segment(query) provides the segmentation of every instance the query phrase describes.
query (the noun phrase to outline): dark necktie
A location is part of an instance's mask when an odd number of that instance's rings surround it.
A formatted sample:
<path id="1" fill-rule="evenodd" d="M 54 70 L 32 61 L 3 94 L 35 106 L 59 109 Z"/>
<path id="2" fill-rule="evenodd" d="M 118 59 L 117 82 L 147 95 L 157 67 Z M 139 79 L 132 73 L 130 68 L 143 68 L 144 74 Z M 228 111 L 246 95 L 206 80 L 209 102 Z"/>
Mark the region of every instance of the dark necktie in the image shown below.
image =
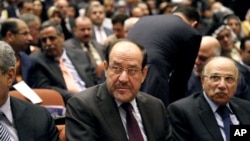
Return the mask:
<path id="1" fill-rule="evenodd" d="M 126 111 L 126 122 L 127 130 L 129 138 L 129 141 L 143 141 L 143 137 L 139 127 L 137 121 L 134 116 L 132 112 L 133 107 L 132 106 L 130 103 L 124 103 L 120 106 Z"/>
<path id="2" fill-rule="evenodd" d="M 217 110 L 217 111 L 221 117 L 223 121 L 225 134 L 226 136 L 226 140 L 229 141 L 230 137 L 230 124 L 232 124 L 230 117 L 230 112 L 227 106 L 220 106 Z"/>
<path id="3" fill-rule="evenodd" d="M 9 132 L 7 130 L 5 126 L 0 123 L 0 141 L 11 141 Z M 1 111 L 0 114 L 0 121 L 4 121 L 4 122 L 8 123 L 7 120 L 7 119 L 3 113 Z"/>
<path id="4" fill-rule="evenodd" d="M 88 43 L 84 44 L 85 48 L 86 46 L 88 56 L 89 56 L 91 63 L 95 68 L 97 65 L 92 52 Z"/>

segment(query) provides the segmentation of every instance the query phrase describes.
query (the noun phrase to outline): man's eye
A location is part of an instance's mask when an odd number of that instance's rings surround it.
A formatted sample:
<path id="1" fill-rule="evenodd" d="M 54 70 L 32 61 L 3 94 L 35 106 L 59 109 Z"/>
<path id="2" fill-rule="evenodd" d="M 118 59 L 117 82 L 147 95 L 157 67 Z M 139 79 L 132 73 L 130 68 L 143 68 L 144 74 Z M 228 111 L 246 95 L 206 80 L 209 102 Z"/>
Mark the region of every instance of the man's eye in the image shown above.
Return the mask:
<path id="1" fill-rule="evenodd" d="M 220 76 L 210 76 L 210 79 L 214 81 L 216 81 L 220 80 Z"/>

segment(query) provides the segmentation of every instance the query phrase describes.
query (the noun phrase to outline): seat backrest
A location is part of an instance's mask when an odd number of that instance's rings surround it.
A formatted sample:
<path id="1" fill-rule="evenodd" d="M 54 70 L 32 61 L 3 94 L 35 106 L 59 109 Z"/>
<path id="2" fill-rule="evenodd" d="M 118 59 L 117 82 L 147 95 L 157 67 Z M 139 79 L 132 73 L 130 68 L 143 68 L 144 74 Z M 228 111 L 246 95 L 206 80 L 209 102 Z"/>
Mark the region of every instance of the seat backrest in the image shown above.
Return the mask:
<path id="1" fill-rule="evenodd" d="M 55 90 L 51 89 L 33 89 L 37 94 L 43 101 L 37 105 L 46 105 L 63 106 L 65 107 L 65 105 L 62 97 L 60 93 Z M 25 101 L 31 102 L 19 92 L 16 90 L 13 90 L 9 91 L 9 93 L 10 95 Z"/>

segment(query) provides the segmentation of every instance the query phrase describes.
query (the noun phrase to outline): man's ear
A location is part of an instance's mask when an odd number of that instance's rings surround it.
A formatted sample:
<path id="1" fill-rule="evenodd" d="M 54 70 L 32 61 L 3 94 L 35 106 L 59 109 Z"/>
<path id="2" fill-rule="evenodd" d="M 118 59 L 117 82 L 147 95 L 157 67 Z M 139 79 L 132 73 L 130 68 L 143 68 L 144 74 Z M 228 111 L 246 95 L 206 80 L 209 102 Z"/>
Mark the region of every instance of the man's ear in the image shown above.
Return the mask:
<path id="1" fill-rule="evenodd" d="M 141 83 L 143 83 L 147 75 L 148 70 L 148 66 L 145 66 L 142 71 L 142 79 Z"/>
<path id="2" fill-rule="evenodd" d="M 198 22 L 196 21 L 192 21 L 191 24 L 192 27 L 197 27 L 198 26 Z"/>
<path id="3" fill-rule="evenodd" d="M 13 33 L 10 31 L 9 30 L 6 34 L 5 40 L 6 39 L 7 41 L 11 41 L 13 36 Z"/>
<path id="4" fill-rule="evenodd" d="M 16 75 L 16 69 L 13 67 L 11 67 L 7 72 L 8 85 L 11 86 L 13 83 L 15 79 Z"/>

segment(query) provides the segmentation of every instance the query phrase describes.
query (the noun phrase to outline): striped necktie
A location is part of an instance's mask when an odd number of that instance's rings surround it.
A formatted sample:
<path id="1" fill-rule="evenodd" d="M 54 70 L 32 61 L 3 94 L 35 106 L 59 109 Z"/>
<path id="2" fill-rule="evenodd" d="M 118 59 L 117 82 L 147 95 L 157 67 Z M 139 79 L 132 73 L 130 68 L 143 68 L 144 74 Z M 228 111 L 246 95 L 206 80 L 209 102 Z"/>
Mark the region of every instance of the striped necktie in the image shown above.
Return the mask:
<path id="1" fill-rule="evenodd" d="M 226 136 L 226 140 L 229 141 L 230 141 L 230 126 L 232 123 L 231 119 L 230 118 L 230 111 L 228 107 L 226 106 L 220 106 L 217 110 L 217 111 L 221 117 L 224 125 L 223 131 L 224 130 Z"/>
<path id="2" fill-rule="evenodd" d="M 6 127 L 1 123 L 0 124 L 0 141 L 11 141 L 10 136 L 10 134 L 8 132 Z M 7 119 L 3 113 L 1 111 L 0 113 L 0 121 L 2 121 L 6 122 L 7 124 L 6 120 L 7 122 Z"/>

